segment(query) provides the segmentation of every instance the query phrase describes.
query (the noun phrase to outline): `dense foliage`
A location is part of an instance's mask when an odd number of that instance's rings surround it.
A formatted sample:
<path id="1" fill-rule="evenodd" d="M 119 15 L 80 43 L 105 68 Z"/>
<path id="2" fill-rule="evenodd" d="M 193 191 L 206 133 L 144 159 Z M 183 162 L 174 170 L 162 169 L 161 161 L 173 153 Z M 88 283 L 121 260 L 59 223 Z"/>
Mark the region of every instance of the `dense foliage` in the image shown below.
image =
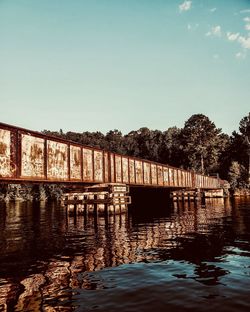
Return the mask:
<path id="1" fill-rule="evenodd" d="M 118 130 L 111 130 L 105 135 L 100 132 L 87 132 L 79 133 L 73 132 L 53 131 L 44 130 L 43 133 L 60 137 L 86 145 L 99 148 L 126 155 L 134 156 L 188 169 L 194 170 L 206 174 L 212 174 L 219 173 L 220 177 L 228 180 L 231 184 L 232 188 L 243 187 L 249 187 L 249 178 L 248 174 L 249 166 L 249 157 L 250 149 L 249 145 L 250 135 L 250 113 L 239 122 L 239 132 L 234 131 L 231 136 L 225 134 L 206 116 L 202 114 L 196 114 L 190 117 L 185 123 L 184 128 L 171 127 L 165 131 L 155 130 L 151 130 L 145 127 L 132 131 L 125 135 Z"/>

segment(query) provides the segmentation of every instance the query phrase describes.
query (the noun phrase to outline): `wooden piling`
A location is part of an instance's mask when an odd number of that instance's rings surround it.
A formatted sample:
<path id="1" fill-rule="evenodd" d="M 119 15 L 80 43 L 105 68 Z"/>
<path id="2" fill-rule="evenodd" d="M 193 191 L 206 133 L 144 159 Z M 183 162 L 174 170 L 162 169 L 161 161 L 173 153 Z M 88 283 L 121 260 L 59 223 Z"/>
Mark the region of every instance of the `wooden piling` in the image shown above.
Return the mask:
<path id="1" fill-rule="evenodd" d="M 104 184 L 96 185 L 89 187 L 85 188 L 82 192 L 71 192 L 64 194 L 63 202 L 67 209 L 71 211 L 73 206 L 73 213 L 88 214 L 86 213 L 97 214 L 102 214 L 109 213 L 118 214 L 126 212 L 128 206 L 131 202 L 131 197 L 127 194 L 129 194 L 129 190 L 128 186 L 124 184 L 113 183 L 111 184 Z"/>

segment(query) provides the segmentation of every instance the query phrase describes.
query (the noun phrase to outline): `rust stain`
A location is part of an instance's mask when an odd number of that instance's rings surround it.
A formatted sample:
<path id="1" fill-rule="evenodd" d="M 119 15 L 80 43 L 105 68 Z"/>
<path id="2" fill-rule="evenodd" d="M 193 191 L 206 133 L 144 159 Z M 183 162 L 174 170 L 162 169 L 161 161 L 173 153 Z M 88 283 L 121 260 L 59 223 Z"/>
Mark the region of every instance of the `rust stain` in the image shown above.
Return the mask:
<path id="1" fill-rule="evenodd" d="M 157 185 L 157 168 L 155 164 L 151 164 L 151 171 L 152 183 L 153 185 Z"/>
<path id="2" fill-rule="evenodd" d="M 47 163 L 48 166 L 47 170 L 47 174 L 49 179 L 66 180 L 68 180 L 68 154 L 67 152 L 68 148 L 67 144 L 56 142 L 57 141 L 48 140 L 47 143 L 47 158 L 48 156 Z"/>
<path id="3" fill-rule="evenodd" d="M 109 180 L 109 167 L 108 158 L 108 154 L 106 151 L 104 154 L 104 160 L 105 176 L 105 182 L 108 182 Z"/>
<path id="4" fill-rule="evenodd" d="M 128 159 L 124 157 L 122 159 L 122 165 L 123 179 L 123 183 L 127 183 L 129 182 L 128 175 Z"/>
<path id="5" fill-rule="evenodd" d="M 158 185 L 163 185 L 163 171 L 162 166 L 157 166 L 158 181 Z"/>
<path id="6" fill-rule="evenodd" d="M 12 176 L 11 161 L 11 132 L 7 130 L 1 129 L 0 130 L 0 177 L 10 177 Z"/>
<path id="7" fill-rule="evenodd" d="M 163 179 L 164 185 L 169 185 L 168 173 L 168 169 L 169 168 L 165 167 L 163 169 Z"/>
<path id="8" fill-rule="evenodd" d="M 122 163 L 121 156 L 117 155 L 115 155 L 115 166 L 116 178 L 116 182 L 122 182 L 122 173 L 121 169 Z"/>
<path id="9" fill-rule="evenodd" d="M 115 178 L 114 165 L 114 154 L 110 154 L 110 164 L 111 178 L 111 182 L 115 182 Z"/>
<path id="10" fill-rule="evenodd" d="M 22 134 L 21 141 L 22 146 L 21 165 L 21 176 L 26 177 L 34 177 L 43 178 L 44 176 L 44 139 L 35 137 L 30 135 Z"/>
<path id="11" fill-rule="evenodd" d="M 145 184 L 149 184 L 151 183 L 150 178 L 150 164 L 145 162 L 143 163 L 144 169 L 144 182 Z"/>
<path id="12" fill-rule="evenodd" d="M 94 151 L 94 177 L 95 181 L 100 182 L 104 181 L 103 180 L 103 156 L 102 152 L 98 151 Z"/>
<path id="13" fill-rule="evenodd" d="M 72 146 L 71 144 L 70 149 L 70 175 L 71 179 L 75 179 L 80 180 L 81 178 L 81 149 L 80 147 Z"/>
<path id="14" fill-rule="evenodd" d="M 6 144 L 2 142 L 0 142 L 0 154 L 1 156 L 6 154 L 7 148 L 7 144 Z"/>
<path id="15" fill-rule="evenodd" d="M 93 151 L 92 150 L 83 148 L 83 180 L 86 181 L 93 181 L 93 162 L 92 155 Z"/>
<path id="16" fill-rule="evenodd" d="M 135 183 L 135 164 L 133 159 L 129 159 L 129 169 L 130 183 Z"/>
<path id="17" fill-rule="evenodd" d="M 142 161 L 136 160 L 135 161 L 135 168 L 136 180 L 136 184 L 143 184 L 143 174 Z"/>

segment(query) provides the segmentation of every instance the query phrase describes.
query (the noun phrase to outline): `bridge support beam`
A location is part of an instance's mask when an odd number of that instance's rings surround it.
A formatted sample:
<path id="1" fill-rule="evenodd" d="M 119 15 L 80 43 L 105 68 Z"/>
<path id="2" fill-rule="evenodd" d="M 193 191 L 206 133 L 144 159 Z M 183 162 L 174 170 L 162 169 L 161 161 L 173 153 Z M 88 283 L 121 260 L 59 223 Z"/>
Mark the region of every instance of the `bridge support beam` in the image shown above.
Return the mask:
<path id="1" fill-rule="evenodd" d="M 88 187 L 85 188 L 81 191 L 72 191 L 64 194 L 63 198 L 63 202 L 69 213 L 72 214 L 78 213 L 79 214 L 87 213 L 96 214 L 114 214 L 126 212 L 131 201 L 131 197 L 129 195 L 129 187 L 125 184 L 121 184 L 113 183 L 111 184 L 101 184 Z"/>
<path id="2" fill-rule="evenodd" d="M 173 200 L 174 201 L 181 201 L 179 200 L 186 201 L 196 201 L 203 200 L 206 198 L 221 198 L 225 197 L 223 189 L 206 190 L 202 190 L 198 188 L 194 190 L 180 190 L 171 192 L 171 197 Z"/>

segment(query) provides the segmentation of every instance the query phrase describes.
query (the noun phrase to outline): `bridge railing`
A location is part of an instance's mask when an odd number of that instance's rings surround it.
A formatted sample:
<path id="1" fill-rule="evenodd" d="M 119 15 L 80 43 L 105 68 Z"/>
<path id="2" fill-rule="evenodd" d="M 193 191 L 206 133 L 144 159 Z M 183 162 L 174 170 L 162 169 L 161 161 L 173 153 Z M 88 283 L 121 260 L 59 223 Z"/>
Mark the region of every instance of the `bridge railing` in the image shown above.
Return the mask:
<path id="1" fill-rule="evenodd" d="M 212 177 L 206 176 L 189 171 L 158 163 L 133 157 L 130 157 L 82 145 L 52 136 L 48 136 L 37 132 L 0 123 L 0 182 L 15 182 L 28 182 L 79 183 L 124 183 L 132 185 L 161 187 L 214 189 L 220 187 L 219 179 Z"/>

